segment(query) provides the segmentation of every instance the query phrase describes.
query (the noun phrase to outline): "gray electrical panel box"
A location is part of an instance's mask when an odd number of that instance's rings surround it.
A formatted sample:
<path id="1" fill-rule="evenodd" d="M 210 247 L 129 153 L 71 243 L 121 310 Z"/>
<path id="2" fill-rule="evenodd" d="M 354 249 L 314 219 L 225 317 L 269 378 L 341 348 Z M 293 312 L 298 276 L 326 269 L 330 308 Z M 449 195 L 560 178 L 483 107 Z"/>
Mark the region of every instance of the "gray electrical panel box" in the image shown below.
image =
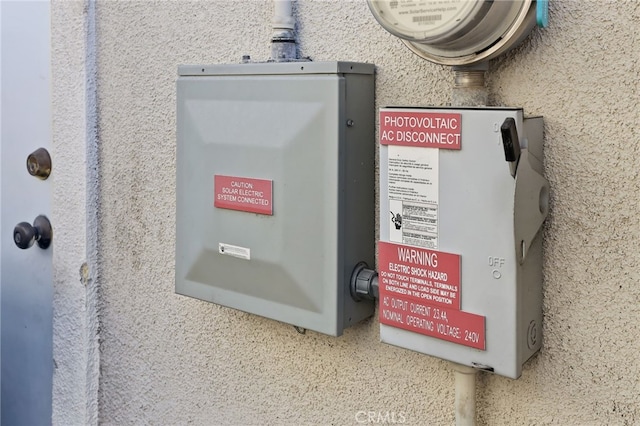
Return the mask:
<path id="1" fill-rule="evenodd" d="M 177 84 L 177 167 L 176 292 L 182 294 L 334 336 L 341 335 L 345 328 L 373 314 L 373 302 L 355 302 L 350 295 L 349 282 L 356 265 L 363 261 L 372 268 L 375 260 L 374 165 L 375 139 L 374 68 L 371 64 L 336 62 L 292 62 L 288 63 L 255 63 L 232 65 L 180 66 Z"/>
<path id="2" fill-rule="evenodd" d="M 382 108 L 379 115 L 380 163 L 380 220 L 379 265 L 381 341 L 513 378 L 520 377 L 523 363 L 540 349 L 542 336 L 542 239 L 539 232 L 547 214 L 549 187 L 543 175 L 543 118 L 524 118 L 522 109 L 513 108 Z"/>

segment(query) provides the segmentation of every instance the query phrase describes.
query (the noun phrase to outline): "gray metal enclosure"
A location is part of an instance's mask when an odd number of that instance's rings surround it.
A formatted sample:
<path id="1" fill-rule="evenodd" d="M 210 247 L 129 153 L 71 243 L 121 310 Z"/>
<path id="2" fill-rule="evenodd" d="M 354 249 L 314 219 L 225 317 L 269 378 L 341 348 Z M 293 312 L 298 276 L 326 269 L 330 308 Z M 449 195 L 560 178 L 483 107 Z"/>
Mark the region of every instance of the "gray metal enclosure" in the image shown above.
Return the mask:
<path id="1" fill-rule="evenodd" d="M 177 197 L 176 292 L 331 335 L 340 335 L 345 328 L 371 315 L 375 306 L 370 302 L 353 302 L 349 292 L 349 282 L 356 263 L 364 261 L 373 268 L 375 259 L 374 151 L 374 66 L 369 64 L 333 62 L 294 62 L 180 67 L 177 85 Z M 214 176 L 220 175 L 272 181 L 272 215 L 214 207 Z M 242 248 L 243 257 L 230 256 L 221 250 L 222 245 Z"/>
<path id="2" fill-rule="evenodd" d="M 438 113 L 460 113 L 462 125 L 462 148 L 458 150 L 440 150 L 436 185 L 439 189 L 437 229 L 439 250 L 461 255 L 460 310 L 485 317 L 486 348 L 479 349 L 381 323 L 381 338 L 384 342 L 462 364 L 488 370 L 512 378 L 518 378 L 522 371 L 522 365 L 540 349 L 542 341 L 542 241 L 539 230 L 547 214 L 548 183 L 543 176 L 543 121 L 541 117 L 525 118 L 521 108 L 457 108 L 394 109 L 400 111 Z M 380 146 L 380 242 L 390 241 L 389 211 L 390 151 L 389 146 Z M 511 175 L 500 133 L 500 125 L 508 118 L 515 119 L 522 152 L 515 176 Z"/>

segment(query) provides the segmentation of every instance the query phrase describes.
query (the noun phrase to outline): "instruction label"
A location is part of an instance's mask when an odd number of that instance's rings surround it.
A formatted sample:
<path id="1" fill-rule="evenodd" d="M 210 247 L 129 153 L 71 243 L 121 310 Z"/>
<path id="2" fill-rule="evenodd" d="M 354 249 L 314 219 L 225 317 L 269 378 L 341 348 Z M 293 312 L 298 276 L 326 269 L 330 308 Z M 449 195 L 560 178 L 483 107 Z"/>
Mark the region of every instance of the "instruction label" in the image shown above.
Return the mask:
<path id="1" fill-rule="evenodd" d="M 461 261 L 459 255 L 384 242 L 379 242 L 380 292 L 380 319 L 381 323 L 479 349 L 485 350 L 485 317 L 460 310 L 460 269 Z"/>
<path id="2" fill-rule="evenodd" d="M 248 212 L 267 215 L 273 215 L 273 181 L 260 179 L 215 175 L 214 178 L 214 207 L 219 208 L 228 209 Z"/>
<path id="3" fill-rule="evenodd" d="M 438 180 L 439 150 L 414 147 L 388 146 L 388 192 L 390 221 L 388 221 L 390 241 L 433 249 L 438 249 Z"/>

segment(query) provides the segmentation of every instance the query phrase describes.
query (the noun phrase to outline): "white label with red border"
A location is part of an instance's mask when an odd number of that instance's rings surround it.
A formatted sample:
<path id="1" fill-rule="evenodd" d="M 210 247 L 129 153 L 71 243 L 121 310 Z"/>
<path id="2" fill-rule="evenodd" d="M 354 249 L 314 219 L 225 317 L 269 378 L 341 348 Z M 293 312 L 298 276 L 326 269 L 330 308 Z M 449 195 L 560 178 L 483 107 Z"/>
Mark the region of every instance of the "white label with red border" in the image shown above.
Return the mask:
<path id="1" fill-rule="evenodd" d="M 273 215 L 273 180 L 256 179 L 252 178 L 214 175 L 214 206 L 217 208 L 229 209 L 267 215 Z"/>

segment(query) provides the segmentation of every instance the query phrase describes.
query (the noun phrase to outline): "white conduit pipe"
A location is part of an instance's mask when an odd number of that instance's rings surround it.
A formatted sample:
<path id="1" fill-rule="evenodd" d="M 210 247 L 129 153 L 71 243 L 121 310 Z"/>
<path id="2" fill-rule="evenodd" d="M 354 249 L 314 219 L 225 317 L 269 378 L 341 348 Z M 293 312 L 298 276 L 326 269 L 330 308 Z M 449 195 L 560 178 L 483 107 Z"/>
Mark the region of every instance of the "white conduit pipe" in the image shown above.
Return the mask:
<path id="1" fill-rule="evenodd" d="M 274 0 L 275 6 L 275 11 L 273 23 L 273 29 L 286 29 L 293 30 L 295 27 L 295 21 L 292 14 L 292 0 Z"/>
<path id="2" fill-rule="evenodd" d="M 477 370 L 473 368 L 461 365 L 454 364 L 455 386 L 455 414 L 456 426 L 476 426 L 476 378 Z"/>

